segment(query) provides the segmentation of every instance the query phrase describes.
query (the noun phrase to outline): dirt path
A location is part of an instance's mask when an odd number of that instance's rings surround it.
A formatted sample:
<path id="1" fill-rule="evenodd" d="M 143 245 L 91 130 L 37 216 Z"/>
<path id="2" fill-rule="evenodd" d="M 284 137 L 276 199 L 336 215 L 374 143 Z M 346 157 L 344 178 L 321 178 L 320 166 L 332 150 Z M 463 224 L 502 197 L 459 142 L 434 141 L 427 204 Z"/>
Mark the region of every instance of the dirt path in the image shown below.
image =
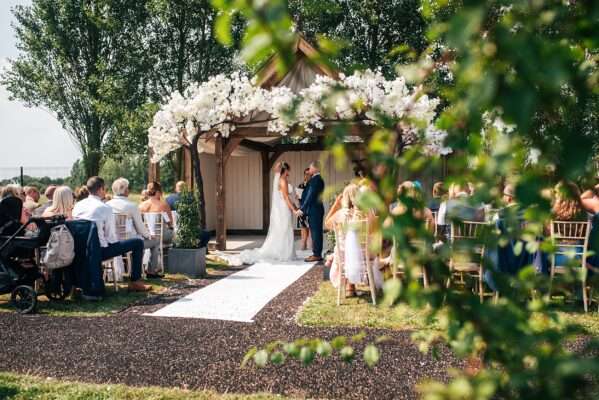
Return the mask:
<path id="1" fill-rule="evenodd" d="M 294 316 L 304 301 L 315 292 L 322 277 L 322 269 L 315 267 L 272 301 L 257 315 L 255 324 L 208 320 L 146 317 L 139 315 L 161 306 L 154 304 L 140 305 L 112 317 L 90 318 L 52 317 L 39 315 L 21 316 L 11 313 L 0 313 L 0 370 L 101 383 L 120 383 L 139 386 L 156 385 L 168 387 L 205 388 L 225 392 L 246 392 L 265 391 L 301 397 L 373 399 L 393 399 L 415 398 L 414 385 L 426 377 L 444 379 L 447 368 L 456 362 L 448 351 L 443 351 L 439 360 L 420 353 L 410 339 L 410 332 L 396 332 L 381 330 L 368 330 L 369 338 L 384 334 L 392 339 L 383 345 L 381 361 L 371 370 L 361 360 L 349 365 L 336 358 L 316 361 L 312 366 L 305 367 L 295 360 L 278 367 L 240 369 L 240 363 L 246 351 L 253 345 L 260 345 L 276 339 L 294 339 L 302 337 L 317 337 L 332 338 L 338 335 L 353 335 L 361 330 L 346 328 L 309 328 L 296 326 Z"/>

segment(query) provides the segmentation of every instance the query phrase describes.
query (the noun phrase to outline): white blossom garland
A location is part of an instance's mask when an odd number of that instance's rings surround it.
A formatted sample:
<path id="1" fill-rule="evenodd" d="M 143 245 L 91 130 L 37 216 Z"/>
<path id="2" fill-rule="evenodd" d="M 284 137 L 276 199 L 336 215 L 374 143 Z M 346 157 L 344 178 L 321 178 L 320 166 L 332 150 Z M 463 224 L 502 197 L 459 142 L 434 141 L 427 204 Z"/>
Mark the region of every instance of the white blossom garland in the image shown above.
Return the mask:
<path id="1" fill-rule="evenodd" d="M 229 76 L 217 75 L 202 83 L 190 86 L 182 96 L 178 91 L 170 96 L 155 115 L 148 133 L 153 162 L 157 162 L 169 153 L 187 143 L 191 143 L 195 136 L 204 131 L 227 138 L 235 128 L 257 122 L 253 117 L 259 115 L 269 132 L 285 135 L 296 125 L 309 134 L 316 129 L 323 129 L 327 122 L 340 121 L 377 125 L 377 118 L 382 115 L 401 122 L 409 128 L 402 130 L 402 134 L 416 136 L 420 130 L 426 152 L 432 154 L 446 154 L 452 151 L 443 145 L 446 134 L 433 126 L 439 100 L 422 94 L 421 88 L 409 88 L 402 76 L 388 81 L 380 72 L 366 71 L 356 71 L 352 76 L 341 75 L 338 81 L 326 76 L 318 76 L 313 84 L 296 94 L 286 87 L 278 87 L 268 90 L 255 86 L 248 77 L 238 72 Z"/>

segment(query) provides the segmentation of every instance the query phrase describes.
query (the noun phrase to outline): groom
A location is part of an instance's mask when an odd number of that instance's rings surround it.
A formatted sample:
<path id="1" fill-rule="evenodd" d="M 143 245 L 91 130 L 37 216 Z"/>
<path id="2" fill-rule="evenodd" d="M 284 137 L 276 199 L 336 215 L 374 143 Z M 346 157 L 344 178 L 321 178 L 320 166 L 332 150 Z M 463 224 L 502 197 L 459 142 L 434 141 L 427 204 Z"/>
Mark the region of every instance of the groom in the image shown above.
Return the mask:
<path id="1" fill-rule="evenodd" d="M 313 255 L 303 260 L 306 262 L 317 262 L 322 261 L 323 237 L 323 229 L 324 207 L 321 200 L 321 196 L 324 190 L 325 185 L 320 173 L 320 163 L 314 160 L 309 166 L 309 172 L 311 177 L 307 184 L 303 194 L 298 215 L 307 215 L 309 227 L 312 240 L 312 245 Z"/>

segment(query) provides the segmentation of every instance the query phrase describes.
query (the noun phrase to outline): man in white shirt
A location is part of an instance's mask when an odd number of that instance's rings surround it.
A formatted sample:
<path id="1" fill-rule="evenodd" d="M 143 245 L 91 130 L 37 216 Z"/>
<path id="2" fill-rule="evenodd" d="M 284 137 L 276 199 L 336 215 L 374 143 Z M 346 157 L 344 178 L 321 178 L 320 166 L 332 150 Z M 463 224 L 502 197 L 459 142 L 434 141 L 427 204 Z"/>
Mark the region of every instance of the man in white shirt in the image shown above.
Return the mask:
<path id="1" fill-rule="evenodd" d="M 151 287 L 144 284 L 141 279 L 142 272 L 143 240 L 136 238 L 123 241 L 118 241 L 115 227 L 115 220 L 112 208 L 102 202 L 106 194 L 104 180 L 96 176 L 88 179 L 86 186 L 90 194 L 86 199 L 77 202 L 73 210 L 73 218 L 86 220 L 95 222 L 97 227 L 99 240 L 101 248 L 101 256 L 103 261 L 130 252 L 132 253 L 131 280 L 129 284 L 129 291 L 148 291 Z"/>
<path id="2" fill-rule="evenodd" d="M 122 177 L 115 180 L 112 185 L 112 190 L 114 195 L 113 199 L 105 203 L 112 208 L 114 213 L 127 215 L 132 222 L 133 233 L 135 237 L 143 239 L 144 243 L 144 249 L 151 249 L 151 257 L 147 275 L 148 278 L 161 278 L 164 276 L 159 273 L 159 268 L 158 259 L 160 247 L 160 242 L 158 238 L 153 238 L 144 223 L 142 219 L 141 213 L 137 205 L 128 199 L 129 193 L 129 181 Z"/>

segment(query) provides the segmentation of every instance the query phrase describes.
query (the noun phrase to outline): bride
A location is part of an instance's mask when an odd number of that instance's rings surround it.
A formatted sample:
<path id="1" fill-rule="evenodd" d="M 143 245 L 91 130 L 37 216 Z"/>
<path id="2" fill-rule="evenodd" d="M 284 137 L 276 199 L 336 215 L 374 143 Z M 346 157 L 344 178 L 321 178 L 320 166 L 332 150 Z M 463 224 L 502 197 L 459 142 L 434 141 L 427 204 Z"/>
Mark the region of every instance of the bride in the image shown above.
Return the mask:
<path id="1" fill-rule="evenodd" d="M 261 248 L 245 250 L 238 256 L 243 264 L 251 264 L 260 261 L 289 261 L 295 259 L 293 213 L 298 209 L 291 200 L 290 195 L 291 192 L 288 180 L 290 169 L 288 162 L 281 162 L 276 165 L 272 191 L 272 195 L 269 230 L 266 239 Z"/>

